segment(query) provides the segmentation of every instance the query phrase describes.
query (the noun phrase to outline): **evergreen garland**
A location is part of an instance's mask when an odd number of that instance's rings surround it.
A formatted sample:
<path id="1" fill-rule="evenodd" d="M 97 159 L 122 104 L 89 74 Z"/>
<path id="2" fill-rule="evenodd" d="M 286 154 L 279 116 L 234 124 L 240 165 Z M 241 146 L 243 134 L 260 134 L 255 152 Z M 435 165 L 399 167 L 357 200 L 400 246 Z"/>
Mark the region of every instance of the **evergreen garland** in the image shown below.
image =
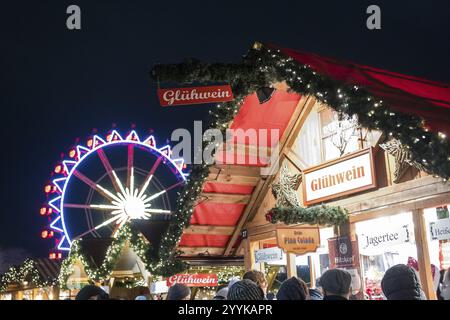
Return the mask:
<path id="1" fill-rule="evenodd" d="M 58 281 L 62 288 L 67 288 L 67 281 L 69 277 L 73 272 L 73 265 L 78 258 L 83 266 L 86 273 L 91 281 L 103 281 L 108 279 L 112 272 L 118 260 L 123 249 L 127 242 L 131 248 L 139 257 L 142 260 L 148 271 L 152 272 L 154 269 L 153 262 L 149 255 L 152 250 L 151 245 L 145 241 L 141 235 L 133 230 L 129 224 L 125 224 L 119 231 L 116 238 L 114 238 L 111 244 L 108 248 L 103 262 L 100 267 L 93 265 L 83 251 L 79 240 L 77 240 L 72 243 L 71 250 L 68 257 L 63 261 Z"/>
<path id="2" fill-rule="evenodd" d="M 38 271 L 36 267 L 35 262 L 31 259 L 26 259 L 22 265 L 10 267 L 8 271 L 1 277 L 0 282 L 0 292 L 4 291 L 12 284 L 21 284 L 25 281 L 29 280 L 33 286 L 38 287 L 43 287 L 52 286 L 56 284 L 58 280 L 52 281 L 47 281 L 43 280 Z"/>
<path id="3" fill-rule="evenodd" d="M 210 111 L 210 122 L 208 128 L 219 129 L 224 133 L 230 123 L 238 112 L 244 98 L 260 88 L 269 86 L 276 82 L 286 81 L 291 91 L 303 95 L 313 96 L 319 101 L 326 104 L 336 111 L 358 116 L 359 123 L 366 128 L 380 131 L 401 141 L 410 151 L 412 160 L 421 164 L 426 172 L 442 178 L 446 182 L 450 177 L 449 141 L 444 134 L 431 132 L 426 128 L 423 120 L 415 116 L 393 111 L 380 99 L 372 95 L 364 88 L 335 81 L 312 70 L 309 66 L 299 63 L 275 49 L 263 46 L 259 46 L 250 50 L 241 64 L 209 64 L 190 59 L 180 64 L 158 65 L 153 68 L 151 75 L 154 80 L 162 82 L 176 82 L 182 84 L 200 83 L 201 84 L 226 82 L 230 84 L 235 98 L 234 101 L 218 104 L 214 110 Z M 178 255 L 174 250 L 180 240 L 184 228 L 188 226 L 196 200 L 200 195 L 209 170 L 209 164 L 199 164 L 192 167 L 192 172 L 177 202 L 177 207 L 168 230 L 162 240 L 157 254 L 159 261 L 175 261 Z M 209 141 L 203 141 L 205 147 Z"/>
<path id="4" fill-rule="evenodd" d="M 286 224 L 316 224 L 324 226 L 334 226 L 341 225 L 348 222 L 348 212 L 345 208 L 321 205 L 307 208 L 301 207 L 275 207 L 266 214 L 266 220 L 274 224 L 278 222 L 282 222 Z"/>

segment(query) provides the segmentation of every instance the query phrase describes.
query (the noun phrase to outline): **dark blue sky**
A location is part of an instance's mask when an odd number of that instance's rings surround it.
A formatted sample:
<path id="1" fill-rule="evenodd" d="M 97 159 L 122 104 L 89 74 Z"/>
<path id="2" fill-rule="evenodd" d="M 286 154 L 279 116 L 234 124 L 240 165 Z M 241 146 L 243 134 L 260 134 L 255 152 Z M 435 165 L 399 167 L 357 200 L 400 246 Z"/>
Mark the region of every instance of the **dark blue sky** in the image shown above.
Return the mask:
<path id="1" fill-rule="evenodd" d="M 95 128 L 104 133 L 115 123 L 124 133 L 134 122 L 140 131 L 153 128 L 161 141 L 168 138 L 172 130 L 179 127 L 191 128 L 194 120 L 205 119 L 208 109 L 207 105 L 164 108 L 159 106 L 156 96 L 156 85 L 150 80 L 148 72 L 155 63 L 179 62 L 187 56 L 209 61 L 238 61 L 254 41 L 271 42 L 285 47 L 298 48 L 381 68 L 450 83 L 450 45 L 448 38 L 450 27 L 450 6 L 447 1 L 315 1 L 268 2 L 264 4 L 260 1 L 93 1 L 25 1 L 17 0 L 2 4 L 0 16 L 0 128 L 3 141 L 0 160 L 1 190 L 0 231 L 0 247 L 22 247 L 37 257 L 47 255 L 49 245 L 38 237 L 44 222 L 37 212 L 44 199 L 42 188 L 61 152 L 65 152 L 77 137 L 84 138 Z M 382 8 L 382 30 L 370 31 L 365 27 L 365 8 L 374 2 Z M 66 7 L 71 4 L 80 5 L 82 12 L 82 31 L 70 31 L 66 29 Z"/>

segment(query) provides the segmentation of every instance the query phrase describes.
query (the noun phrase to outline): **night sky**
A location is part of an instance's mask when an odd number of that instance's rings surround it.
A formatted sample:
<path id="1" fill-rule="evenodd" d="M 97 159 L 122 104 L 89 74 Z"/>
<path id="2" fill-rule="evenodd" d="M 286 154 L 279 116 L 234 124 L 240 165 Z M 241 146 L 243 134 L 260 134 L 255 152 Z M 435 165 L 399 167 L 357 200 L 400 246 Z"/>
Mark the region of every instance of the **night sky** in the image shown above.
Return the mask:
<path id="1" fill-rule="evenodd" d="M 47 256 L 50 243 L 40 239 L 39 234 L 45 223 L 37 211 L 45 199 L 43 187 L 62 152 L 66 152 L 79 136 L 83 141 L 96 127 L 100 133 L 106 133 L 114 122 L 124 134 L 133 122 L 141 134 L 153 129 L 160 142 L 169 137 L 173 129 L 182 127 L 191 129 L 194 120 L 206 119 L 209 105 L 160 108 L 156 95 L 156 85 L 148 75 L 153 64 L 179 62 L 188 56 L 207 61 L 238 62 L 255 41 L 270 42 L 282 46 L 301 49 L 398 72 L 450 83 L 450 7 L 447 0 L 439 1 L 271 1 L 264 5 L 261 1 L 94 1 L 64 0 L 44 1 L 16 1 L 2 3 L 0 10 L 0 114 L 2 144 L 0 162 L 1 177 L 0 248 L 16 247 L 26 249 L 34 257 Z M 366 7 L 371 4 L 378 4 L 382 11 L 382 30 L 371 31 L 366 28 Z M 71 31 L 66 28 L 66 8 L 71 4 L 80 5 L 82 13 L 82 30 Z"/>

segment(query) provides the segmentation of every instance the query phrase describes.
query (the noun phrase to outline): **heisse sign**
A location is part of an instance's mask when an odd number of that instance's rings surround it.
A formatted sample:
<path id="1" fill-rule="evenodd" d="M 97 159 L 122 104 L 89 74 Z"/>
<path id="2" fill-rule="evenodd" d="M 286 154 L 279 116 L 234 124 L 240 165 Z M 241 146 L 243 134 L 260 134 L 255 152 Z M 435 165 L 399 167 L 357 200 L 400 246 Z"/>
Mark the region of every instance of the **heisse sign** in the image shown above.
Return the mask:
<path id="1" fill-rule="evenodd" d="M 376 186 L 373 162 L 372 149 L 370 148 L 340 158 L 319 166 L 306 169 L 303 176 L 304 186 L 303 191 L 305 204 L 308 205 L 320 202 L 340 196 L 358 192 L 372 188 Z"/>

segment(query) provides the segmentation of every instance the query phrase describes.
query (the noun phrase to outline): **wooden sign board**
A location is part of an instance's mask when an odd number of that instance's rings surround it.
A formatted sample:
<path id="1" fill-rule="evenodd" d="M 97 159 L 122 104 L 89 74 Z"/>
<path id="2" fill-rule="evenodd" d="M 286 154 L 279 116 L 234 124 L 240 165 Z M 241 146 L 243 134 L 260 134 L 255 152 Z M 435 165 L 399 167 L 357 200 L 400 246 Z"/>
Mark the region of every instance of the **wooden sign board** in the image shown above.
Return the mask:
<path id="1" fill-rule="evenodd" d="M 286 253 L 303 254 L 310 252 L 315 252 L 320 245 L 320 237 L 319 228 L 315 227 L 303 227 L 299 228 L 277 228 L 277 243 L 278 247 L 282 248 Z"/>
<path id="2" fill-rule="evenodd" d="M 230 85 L 224 85 L 220 86 L 204 86 L 200 87 L 178 88 L 174 88 L 158 89 L 158 95 L 161 106 L 191 105 L 196 104 L 213 103 L 231 101 L 234 99 Z"/>
<path id="3" fill-rule="evenodd" d="M 210 287 L 218 285 L 218 278 L 217 274 L 206 273 L 204 274 L 177 274 L 166 279 L 167 285 L 169 287 L 173 286 L 176 283 L 183 284 L 189 287 L 201 287 L 206 286 Z"/>
<path id="4" fill-rule="evenodd" d="M 303 197 L 305 206 L 329 200 L 335 198 L 363 191 L 376 187 L 376 181 L 373 157 L 373 148 L 367 148 L 317 166 L 303 170 Z"/>

